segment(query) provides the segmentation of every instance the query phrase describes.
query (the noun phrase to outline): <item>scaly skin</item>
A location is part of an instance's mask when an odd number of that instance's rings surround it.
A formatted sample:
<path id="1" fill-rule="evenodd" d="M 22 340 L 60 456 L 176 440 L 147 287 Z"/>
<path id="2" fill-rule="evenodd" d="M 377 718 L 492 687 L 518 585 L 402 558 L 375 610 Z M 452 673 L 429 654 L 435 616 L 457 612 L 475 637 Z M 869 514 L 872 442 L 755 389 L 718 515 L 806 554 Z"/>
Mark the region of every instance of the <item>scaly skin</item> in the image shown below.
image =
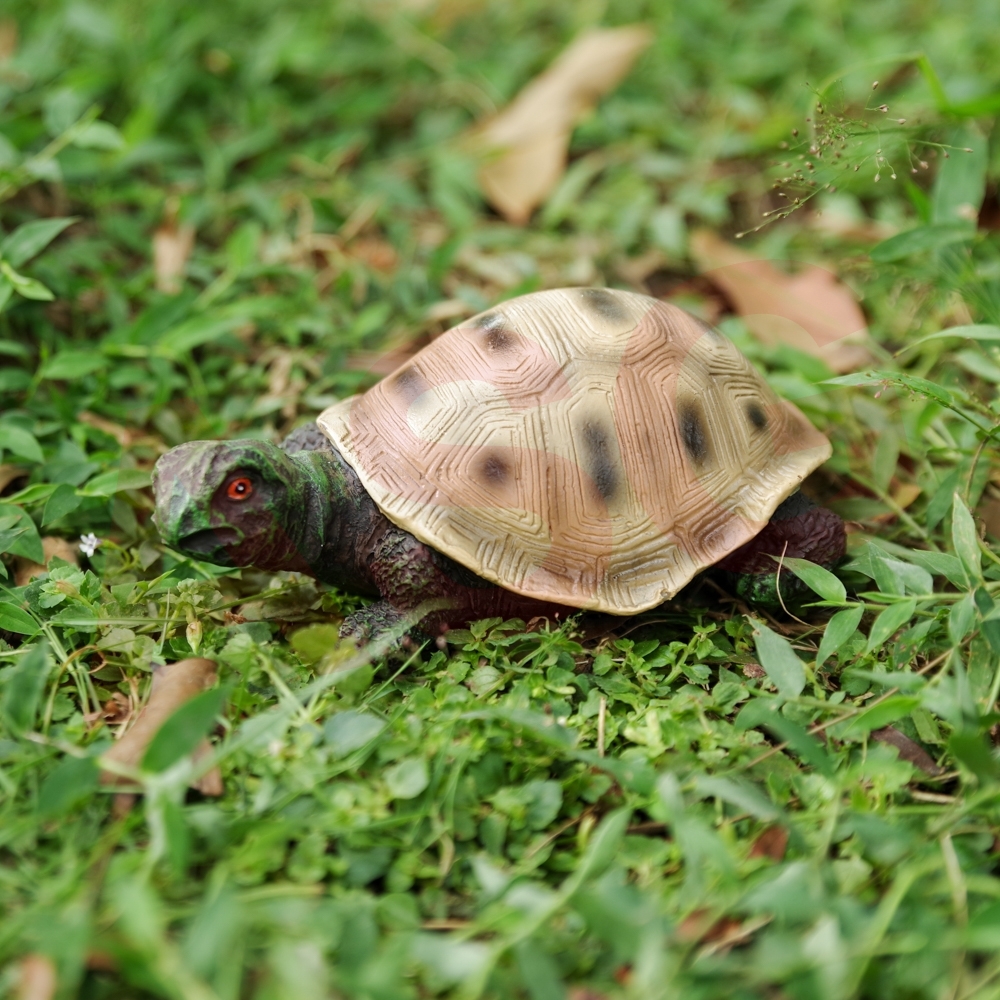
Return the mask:
<path id="1" fill-rule="evenodd" d="M 447 604 L 422 616 L 420 629 L 433 633 L 483 617 L 562 618 L 578 610 L 518 595 L 484 580 L 390 522 L 378 509 L 353 471 L 314 423 L 294 431 L 281 447 L 262 441 L 192 442 L 173 449 L 160 459 L 154 472 L 155 520 L 166 543 L 176 550 L 217 564 L 303 572 L 348 591 L 383 598 L 346 619 L 340 632 L 364 641 L 394 626 L 428 600 Z M 797 494 L 783 503 L 761 534 L 719 564 L 734 576 L 737 592 L 758 604 L 777 605 L 775 564 L 768 554 L 802 557 L 830 566 L 844 553 L 843 521 Z M 246 498 L 229 498 L 228 487 L 238 479 L 249 479 L 253 488 Z M 786 603 L 795 597 L 791 574 L 784 573 L 780 587 Z"/>

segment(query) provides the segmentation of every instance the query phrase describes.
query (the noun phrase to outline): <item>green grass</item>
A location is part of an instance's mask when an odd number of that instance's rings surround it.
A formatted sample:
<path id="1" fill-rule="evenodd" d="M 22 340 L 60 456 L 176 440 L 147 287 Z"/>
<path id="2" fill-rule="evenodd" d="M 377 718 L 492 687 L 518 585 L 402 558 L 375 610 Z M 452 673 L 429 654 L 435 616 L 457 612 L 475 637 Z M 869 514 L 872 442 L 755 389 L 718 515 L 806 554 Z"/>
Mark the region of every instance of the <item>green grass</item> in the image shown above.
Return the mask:
<path id="1" fill-rule="evenodd" d="M 113 998 L 643 998 L 983 998 L 1000 996 L 1000 763 L 993 748 L 1000 666 L 1000 558 L 980 516 L 999 489 L 1000 364 L 1000 147 L 990 133 L 1000 106 L 1000 9 L 993 3 L 701 2 L 302 3 L 7 0 L 0 49 L 16 47 L 0 68 L 0 250 L 5 263 L 0 342 L 0 746 L 0 997 L 18 997 L 25 955 L 48 955 L 58 972 L 58 997 Z M 449 299 L 471 312 L 533 288 L 592 282 L 634 288 L 635 261 L 656 250 L 653 282 L 664 289 L 694 274 L 686 234 L 703 225 L 732 237 L 783 204 L 770 192 L 808 145 L 817 101 L 841 117 L 845 162 L 782 188 L 809 204 L 743 240 L 763 258 L 828 261 L 862 297 L 875 346 L 875 374 L 831 385 L 825 365 L 787 348 L 763 349 L 732 314 L 720 325 L 835 443 L 814 488 L 853 523 L 849 560 L 832 579 L 798 567 L 820 596 L 792 617 L 752 617 L 703 581 L 657 612 L 622 623 L 581 619 L 555 629 L 485 621 L 404 659 L 351 659 L 329 627 L 357 601 L 294 576 L 223 572 L 164 552 L 150 518 L 149 468 L 163 450 L 189 438 L 283 435 L 341 396 L 372 384 L 365 356 L 443 328 L 427 308 Z M 657 37 L 625 82 L 576 130 L 567 177 L 527 229 L 507 227 L 482 204 L 460 132 L 509 98 L 583 28 L 643 20 Z M 121 725 L 103 706 L 144 697 L 152 667 L 197 652 L 219 661 L 220 693 L 198 702 L 145 762 L 142 799 L 118 811 L 96 765 Z M 155 290 L 151 236 L 166 217 L 196 227 L 196 242 L 177 295 Z M 62 563 L 26 587 L 14 586 L 17 559 L 40 557 L 40 537 L 91 535 L 101 544 L 79 569 Z M 190 793 L 191 747 L 209 729 L 226 790 L 220 799 Z M 719 303 L 696 282 L 682 301 L 706 312 Z M 973 325 L 970 337 L 921 339 L 953 325 Z M 904 754 L 881 738 L 887 725 L 906 738 Z"/>

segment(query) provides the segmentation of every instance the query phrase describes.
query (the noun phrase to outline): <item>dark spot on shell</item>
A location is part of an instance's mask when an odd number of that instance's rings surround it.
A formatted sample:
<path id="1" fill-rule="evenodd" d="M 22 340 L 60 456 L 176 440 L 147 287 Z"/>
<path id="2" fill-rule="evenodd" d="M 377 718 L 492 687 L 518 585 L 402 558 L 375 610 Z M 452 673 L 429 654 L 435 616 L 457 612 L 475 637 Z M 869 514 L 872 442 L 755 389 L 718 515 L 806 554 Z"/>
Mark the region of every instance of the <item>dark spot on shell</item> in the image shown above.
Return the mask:
<path id="1" fill-rule="evenodd" d="M 757 431 L 762 431 L 767 427 L 768 423 L 767 415 L 761 406 L 756 402 L 751 401 L 746 406 L 746 414 L 749 421 Z"/>
<path id="2" fill-rule="evenodd" d="M 393 380 L 395 389 L 409 404 L 428 388 L 426 381 L 419 371 L 414 366 L 409 365 L 397 373 Z"/>
<path id="3" fill-rule="evenodd" d="M 579 290 L 580 298 L 584 305 L 596 314 L 608 320 L 619 322 L 627 320 L 627 312 L 619 298 L 611 290 L 596 288 L 588 288 Z"/>
<path id="4" fill-rule="evenodd" d="M 679 416 L 681 434 L 685 449 L 692 460 L 697 463 L 702 463 L 708 456 L 708 442 L 702 415 L 696 406 L 692 404 L 686 404 L 680 409 Z"/>
<path id="5" fill-rule="evenodd" d="M 494 352 L 503 353 L 510 349 L 514 344 L 514 337 L 506 328 L 506 319 L 501 313 L 489 312 L 475 319 L 473 325 L 483 333 L 485 343 L 488 349 Z"/>
<path id="6" fill-rule="evenodd" d="M 493 454 L 486 457 L 481 467 L 482 475 L 487 482 L 492 485 L 499 485 L 503 483 L 509 475 L 510 471 L 508 464 L 498 455 Z"/>
<path id="7" fill-rule="evenodd" d="M 598 423 L 588 422 L 582 426 L 582 437 L 586 452 L 587 469 L 601 496 L 606 502 L 612 499 L 617 491 L 619 482 L 619 472 L 613 457 L 609 432 Z"/>

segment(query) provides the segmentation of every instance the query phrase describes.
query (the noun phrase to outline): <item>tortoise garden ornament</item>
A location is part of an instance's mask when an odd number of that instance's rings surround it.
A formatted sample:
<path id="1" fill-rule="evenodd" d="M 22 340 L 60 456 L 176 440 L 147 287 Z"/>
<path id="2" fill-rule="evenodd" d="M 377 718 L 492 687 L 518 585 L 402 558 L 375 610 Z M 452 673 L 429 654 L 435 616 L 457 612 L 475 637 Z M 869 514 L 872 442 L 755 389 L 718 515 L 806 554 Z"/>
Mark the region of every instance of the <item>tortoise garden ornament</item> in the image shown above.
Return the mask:
<path id="1" fill-rule="evenodd" d="M 560 616 L 585 609 L 630 616 L 673 597 L 697 572 L 716 563 L 738 576 L 737 591 L 752 599 L 774 600 L 776 563 L 769 554 L 803 557 L 829 567 L 844 554 L 844 523 L 797 492 L 801 480 L 830 456 L 831 446 L 794 405 L 781 400 L 726 337 L 674 306 L 626 291 L 582 288 L 539 292 L 513 299 L 446 332 L 371 390 L 335 404 L 278 446 L 260 441 L 190 442 L 162 456 L 154 473 L 157 524 L 168 546 L 213 564 L 302 571 L 349 591 L 382 598 L 347 618 L 341 633 L 364 639 L 394 625 L 428 599 L 444 599 L 448 607 L 426 616 L 421 627 L 434 631 L 484 617 Z"/>

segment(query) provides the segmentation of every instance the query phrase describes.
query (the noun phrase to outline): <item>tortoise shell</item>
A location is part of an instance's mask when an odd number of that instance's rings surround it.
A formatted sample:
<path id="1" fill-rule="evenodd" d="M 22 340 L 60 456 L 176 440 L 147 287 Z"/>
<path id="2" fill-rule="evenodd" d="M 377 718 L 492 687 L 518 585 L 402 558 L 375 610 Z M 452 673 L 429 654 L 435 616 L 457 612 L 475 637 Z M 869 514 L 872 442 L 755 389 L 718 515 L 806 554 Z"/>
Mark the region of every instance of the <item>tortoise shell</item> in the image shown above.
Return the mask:
<path id="1" fill-rule="evenodd" d="M 388 519 L 485 579 L 528 597 L 617 614 L 639 613 L 671 597 L 694 576 L 758 534 L 776 508 L 832 452 L 829 442 L 794 405 L 779 399 L 740 351 L 724 336 L 681 309 L 646 296 L 618 290 L 579 288 L 538 292 L 509 300 L 445 333 L 368 392 L 343 400 L 323 412 L 317 421 Z"/>

